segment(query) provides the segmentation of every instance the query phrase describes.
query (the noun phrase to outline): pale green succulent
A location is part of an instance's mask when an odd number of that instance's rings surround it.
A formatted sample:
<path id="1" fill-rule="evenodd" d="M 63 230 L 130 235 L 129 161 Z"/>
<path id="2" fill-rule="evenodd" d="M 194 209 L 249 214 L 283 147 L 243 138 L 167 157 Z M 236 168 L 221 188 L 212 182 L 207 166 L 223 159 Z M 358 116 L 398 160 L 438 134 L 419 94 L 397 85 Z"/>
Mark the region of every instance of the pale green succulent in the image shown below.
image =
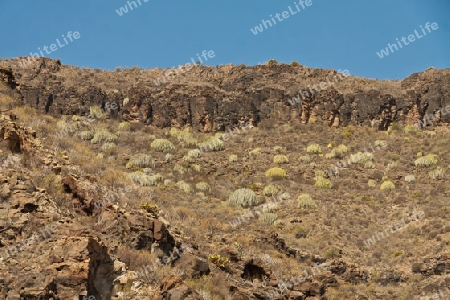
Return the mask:
<path id="1" fill-rule="evenodd" d="M 169 140 L 165 139 L 156 139 L 151 143 L 151 147 L 157 151 L 162 152 L 169 152 L 175 149 L 175 147 Z"/>
<path id="2" fill-rule="evenodd" d="M 233 193 L 230 194 L 229 199 L 229 203 L 236 206 L 245 207 L 243 208 L 257 205 L 259 202 L 255 193 L 253 190 L 246 188 L 236 189 Z"/>
<path id="3" fill-rule="evenodd" d="M 309 194 L 304 193 L 304 194 L 299 195 L 298 200 L 298 204 L 299 208 L 308 209 L 313 209 L 317 208 L 317 206 L 315 202 Z"/>

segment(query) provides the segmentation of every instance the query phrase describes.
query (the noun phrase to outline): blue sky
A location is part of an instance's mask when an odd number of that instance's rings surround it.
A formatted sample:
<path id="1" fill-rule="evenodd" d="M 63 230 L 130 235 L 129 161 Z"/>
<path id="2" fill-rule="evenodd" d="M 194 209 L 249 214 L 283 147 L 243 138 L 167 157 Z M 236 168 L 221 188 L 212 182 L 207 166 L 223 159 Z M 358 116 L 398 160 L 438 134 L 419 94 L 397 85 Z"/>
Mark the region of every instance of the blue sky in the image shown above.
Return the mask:
<path id="1" fill-rule="evenodd" d="M 400 79 L 433 66 L 437 68 L 450 68 L 450 0 L 378 0 L 374 1 L 352 0 L 311 0 L 311 5 L 302 7 L 297 0 L 258 1 L 254 0 L 232 0 L 222 1 L 200 0 L 191 1 L 181 0 L 164 1 L 152 0 L 134 0 L 138 7 L 121 16 L 115 11 L 128 4 L 126 0 L 93 1 L 89 0 L 66 1 L 22 0 L 18 1 L 0 1 L 0 56 L 5 58 L 28 55 L 54 43 L 58 37 L 64 46 L 44 56 L 59 59 L 65 64 L 92 68 L 113 69 L 117 66 L 151 68 L 157 67 L 166 68 L 185 64 L 189 62 L 204 50 L 213 50 L 216 56 L 203 63 L 207 65 L 238 64 L 254 65 L 272 58 L 285 63 L 296 61 L 303 65 L 316 68 L 347 69 L 356 76 L 384 79 Z M 381 59 L 376 53 L 404 36 L 413 35 L 415 29 L 422 37 Z M 255 36 L 250 29 L 261 24 L 262 19 L 269 20 L 271 14 L 277 22 Z M 80 33 L 80 38 L 65 45 L 61 38 L 70 31 Z M 438 24 L 438 28 L 423 36 L 420 27 L 428 22 Z M 290 16 L 280 22 L 275 18 L 275 14 L 287 11 Z M 289 5 L 296 14 L 289 13 Z M 301 10 L 296 10 L 294 1 Z"/>

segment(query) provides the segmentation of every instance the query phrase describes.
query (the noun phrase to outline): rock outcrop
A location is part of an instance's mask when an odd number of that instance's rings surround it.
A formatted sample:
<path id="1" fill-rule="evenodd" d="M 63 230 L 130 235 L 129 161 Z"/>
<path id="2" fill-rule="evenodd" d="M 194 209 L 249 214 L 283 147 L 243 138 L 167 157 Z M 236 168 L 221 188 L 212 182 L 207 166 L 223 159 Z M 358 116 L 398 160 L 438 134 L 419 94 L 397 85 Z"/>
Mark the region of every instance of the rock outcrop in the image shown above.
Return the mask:
<path id="1" fill-rule="evenodd" d="M 182 127 L 188 125 L 200 131 L 216 131 L 235 126 L 243 118 L 250 120 L 256 125 L 265 120 L 272 120 L 279 123 L 292 122 L 321 122 L 330 126 L 369 125 L 385 131 L 393 122 L 416 123 L 426 115 L 435 113 L 437 109 L 450 106 L 450 71 L 430 69 L 421 73 L 416 73 L 401 81 L 378 81 L 342 75 L 333 70 L 313 69 L 300 66 L 283 65 L 246 67 L 242 66 L 231 66 L 209 67 L 197 66 L 188 72 L 172 77 L 166 84 L 156 85 L 155 81 L 163 75 L 163 69 L 144 70 L 136 69 L 113 71 L 90 70 L 61 65 L 59 60 L 40 58 L 25 65 L 20 63 L 27 59 L 22 57 L 14 60 L 0 61 L 0 74 L 22 95 L 24 102 L 41 112 L 56 115 L 88 114 L 90 106 L 97 105 L 108 111 L 111 116 L 161 127 Z M 441 122 L 450 123 L 449 113 L 439 117 Z M 111 110 L 107 103 L 117 103 L 118 110 Z"/>

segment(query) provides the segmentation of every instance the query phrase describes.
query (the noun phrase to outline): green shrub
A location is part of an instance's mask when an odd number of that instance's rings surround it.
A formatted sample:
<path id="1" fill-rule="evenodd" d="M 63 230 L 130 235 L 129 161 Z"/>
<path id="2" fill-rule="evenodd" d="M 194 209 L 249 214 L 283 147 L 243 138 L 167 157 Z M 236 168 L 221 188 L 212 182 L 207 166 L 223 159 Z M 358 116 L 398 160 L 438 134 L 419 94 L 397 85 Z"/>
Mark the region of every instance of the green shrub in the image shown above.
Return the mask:
<path id="1" fill-rule="evenodd" d="M 195 172 L 201 172 L 202 168 L 201 165 L 197 164 L 192 164 L 191 167 Z"/>
<path id="2" fill-rule="evenodd" d="M 120 124 L 119 122 L 118 129 L 120 131 L 126 131 L 130 130 L 131 126 L 132 125 L 128 122 L 121 122 Z"/>
<path id="3" fill-rule="evenodd" d="M 398 163 L 396 162 L 391 162 L 393 163 L 389 163 L 387 166 L 388 169 L 396 170 L 398 167 Z"/>
<path id="4" fill-rule="evenodd" d="M 375 147 L 378 148 L 383 148 L 387 146 L 387 142 L 384 140 L 376 140 L 374 143 Z"/>
<path id="5" fill-rule="evenodd" d="M 205 149 L 208 147 L 213 151 L 223 151 L 225 148 L 223 141 L 221 139 L 213 137 L 197 145 L 201 149 Z"/>
<path id="6" fill-rule="evenodd" d="M 383 177 L 383 181 L 381 185 L 380 184 L 380 189 L 383 190 L 394 190 L 395 188 L 395 186 L 393 182 L 386 177 Z"/>
<path id="7" fill-rule="evenodd" d="M 308 145 L 306 150 L 307 150 L 308 154 L 309 153 L 317 154 L 322 153 L 322 149 L 320 145 L 316 143 L 311 143 L 313 144 Z"/>
<path id="8" fill-rule="evenodd" d="M 228 159 L 230 163 L 231 162 L 237 162 L 238 160 L 238 159 L 237 155 L 233 155 L 235 154 L 231 155 L 230 155 Z"/>
<path id="9" fill-rule="evenodd" d="M 315 186 L 318 188 L 324 188 L 331 189 L 332 187 L 333 186 L 331 181 L 330 180 L 323 177 L 319 177 L 316 179 Z"/>
<path id="10" fill-rule="evenodd" d="M 377 181 L 373 179 L 369 179 L 368 182 L 368 186 L 371 187 L 375 187 L 377 185 Z"/>
<path id="11" fill-rule="evenodd" d="M 434 154 L 428 154 L 428 155 L 420 157 L 414 161 L 416 167 L 429 167 L 437 164 L 438 162 L 438 156 Z"/>
<path id="12" fill-rule="evenodd" d="M 152 168 L 156 165 L 153 159 L 150 155 L 142 154 L 136 154 L 130 158 L 127 164 L 126 163 L 126 168 L 130 169 L 133 168 Z"/>
<path id="13" fill-rule="evenodd" d="M 350 155 L 350 162 L 353 164 L 357 164 L 364 165 L 368 162 L 373 160 L 374 159 L 374 155 L 372 153 L 368 152 L 358 152 L 355 154 Z"/>
<path id="14" fill-rule="evenodd" d="M 261 213 L 258 219 L 263 223 L 270 225 L 272 225 L 278 218 L 277 214 L 273 213 Z"/>
<path id="15" fill-rule="evenodd" d="M 179 164 L 175 164 L 174 169 L 173 167 L 173 171 L 180 173 L 178 174 L 183 174 L 187 171 L 186 168 L 185 168 Z"/>
<path id="16" fill-rule="evenodd" d="M 200 182 L 196 184 L 196 189 L 203 192 L 210 192 L 211 190 L 210 185 L 208 183 L 204 182 Z"/>
<path id="17" fill-rule="evenodd" d="M 180 182 L 179 180 L 176 184 L 177 187 L 182 190 L 186 193 L 193 193 L 194 191 L 192 187 L 187 183 L 182 180 Z"/>
<path id="18" fill-rule="evenodd" d="M 171 137 L 178 138 L 179 134 L 180 136 L 181 130 L 177 129 L 178 128 L 171 127 L 169 131 L 169 134 Z"/>
<path id="19" fill-rule="evenodd" d="M 165 155 L 165 162 L 171 162 L 173 158 L 172 154 L 168 153 Z"/>
<path id="20" fill-rule="evenodd" d="M 275 146 L 274 149 L 275 152 L 279 154 L 281 154 L 283 151 L 283 147 L 279 146 Z"/>
<path id="21" fill-rule="evenodd" d="M 191 158 L 199 158 L 201 155 L 201 151 L 197 149 L 195 149 L 188 151 L 187 157 L 188 155 Z"/>
<path id="22" fill-rule="evenodd" d="M 104 143 L 101 148 L 102 152 L 103 152 L 107 154 L 113 153 L 116 149 L 116 145 L 113 143 Z"/>
<path id="23" fill-rule="evenodd" d="M 167 152 L 171 151 L 175 149 L 175 147 L 169 140 L 165 139 L 156 139 L 151 143 L 151 147 L 157 151 L 162 152 Z"/>
<path id="24" fill-rule="evenodd" d="M 444 176 L 445 170 L 440 167 L 436 168 L 438 169 L 433 170 L 428 173 L 430 178 L 435 180 L 439 180 L 444 178 Z"/>
<path id="25" fill-rule="evenodd" d="M 317 208 L 317 206 L 315 202 L 309 194 L 304 193 L 304 194 L 299 195 L 298 200 L 298 204 L 299 208 L 308 209 L 313 209 Z"/>
<path id="26" fill-rule="evenodd" d="M 326 154 L 325 158 L 343 158 L 348 151 L 348 147 L 342 144 L 337 147 L 333 148 L 330 153 Z"/>
<path id="27" fill-rule="evenodd" d="M 115 135 L 107 131 L 106 129 L 102 128 L 96 131 L 92 140 L 90 142 L 95 144 L 101 142 L 105 142 L 112 143 L 116 141 L 118 137 Z"/>
<path id="28" fill-rule="evenodd" d="M 246 188 L 242 188 L 236 190 L 230 194 L 229 199 L 229 203 L 233 205 L 242 207 L 244 208 L 257 205 L 259 202 L 255 193 L 253 190 Z"/>
<path id="29" fill-rule="evenodd" d="M 104 119 L 106 117 L 103 113 L 101 108 L 98 106 L 91 106 L 89 107 L 90 111 L 90 115 L 93 116 L 98 119 Z"/>
<path id="30" fill-rule="evenodd" d="M 261 155 L 261 148 L 256 148 L 254 149 L 249 152 L 250 156 L 255 157 L 257 157 Z"/>
<path id="31" fill-rule="evenodd" d="M 151 186 L 156 184 L 156 180 L 154 176 L 149 176 L 144 173 L 140 171 L 138 171 L 130 173 L 126 176 L 133 182 L 142 186 Z"/>
<path id="32" fill-rule="evenodd" d="M 229 262 L 229 258 L 227 257 L 223 257 L 219 255 L 209 255 L 208 258 L 209 261 L 214 264 L 220 267 L 225 268 L 228 266 Z"/>
<path id="33" fill-rule="evenodd" d="M 187 155 L 186 155 L 182 157 L 182 159 L 184 162 L 191 163 L 195 160 L 194 159 Z"/>
<path id="34" fill-rule="evenodd" d="M 277 194 L 278 190 L 274 185 L 269 185 L 265 187 L 264 186 L 263 193 L 264 195 L 268 197 L 269 197 L 273 196 Z"/>
<path id="35" fill-rule="evenodd" d="M 273 161 L 274 163 L 279 164 L 284 164 L 289 162 L 288 157 L 284 155 L 275 155 Z"/>
<path id="36" fill-rule="evenodd" d="M 277 179 L 278 178 L 285 178 L 287 175 L 285 171 L 281 168 L 275 167 L 273 168 L 271 168 L 265 172 L 265 176 L 268 177 Z"/>
<path id="37" fill-rule="evenodd" d="M 177 138 L 182 144 L 184 146 L 189 147 L 193 146 L 197 146 L 198 142 L 191 132 L 186 131 L 182 131 L 178 134 Z"/>
<path id="38" fill-rule="evenodd" d="M 295 61 L 293 61 L 289 64 L 294 67 L 300 66 L 299 65 L 299 63 Z"/>
<path id="39" fill-rule="evenodd" d="M 154 214 L 152 215 L 158 216 L 160 211 L 159 207 L 155 204 L 154 204 L 147 202 L 142 202 L 141 204 L 140 202 L 139 208 L 143 209 L 149 213 Z"/>
<path id="40" fill-rule="evenodd" d="M 83 140 L 92 140 L 94 137 L 94 133 L 91 131 L 81 131 L 80 134 L 80 138 Z"/>
<path id="41" fill-rule="evenodd" d="M 308 155 L 304 155 L 306 156 L 300 156 L 298 159 L 299 162 L 308 163 L 310 163 L 310 156 Z"/>
<path id="42" fill-rule="evenodd" d="M 369 161 L 365 163 L 364 166 L 365 169 L 373 169 L 375 168 L 375 164 L 371 161 Z"/>
<path id="43" fill-rule="evenodd" d="M 270 66 L 274 66 L 278 64 L 278 62 L 274 59 L 270 59 L 269 61 L 268 59 L 267 65 Z"/>

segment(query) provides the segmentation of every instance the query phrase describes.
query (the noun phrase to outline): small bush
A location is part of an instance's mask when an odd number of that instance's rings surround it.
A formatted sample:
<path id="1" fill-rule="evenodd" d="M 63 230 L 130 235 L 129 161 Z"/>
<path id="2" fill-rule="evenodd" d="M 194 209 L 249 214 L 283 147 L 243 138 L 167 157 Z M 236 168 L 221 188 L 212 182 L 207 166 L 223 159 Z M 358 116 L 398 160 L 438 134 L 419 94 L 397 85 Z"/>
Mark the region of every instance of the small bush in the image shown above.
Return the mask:
<path id="1" fill-rule="evenodd" d="M 263 213 L 261 214 L 260 214 L 258 219 L 263 223 L 270 225 L 272 225 L 278 218 L 277 214 L 273 213 Z"/>
<path id="2" fill-rule="evenodd" d="M 131 126 L 132 125 L 128 122 L 121 122 L 120 124 L 119 122 L 118 129 L 120 131 L 126 131 L 130 130 Z"/>
<path id="3" fill-rule="evenodd" d="M 142 202 L 141 204 L 140 202 L 139 208 L 143 209 L 149 213 L 154 214 L 152 215 L 158 216 L 160 211 L 159 207 L 155 204 L 152 204 L 148 202 Z"/>
<path id="4" fill-rule="evenodd" d="M 105 142 L 112 143 L 116 141 L 118 137 L 115 135 L 109 132 L 105 129 L 100 129 L 96 131 L 92 140 L 91 139 L 91 143 L 97 144 L 95 143 Z"/>
<path id="5" fill-rule="evenodd" d="M 92 140 L 94 137 L 94 133 L 91 131 L 81 131 L 80 134 L 80 138 L 83 140 Z"/>
<path id="6" fill-rule="evenodd" d="M 343 158 L 348 151 L 348 147 L 342 144 L 332 149 L 331 152 L 326 155 L 326 158 Z"/>
<path id="7" fill-rule="evenodd" d="M 259 202 L 255 193 L 253 190 L 246 188 L 236 189 L 233 193 L 230 194 L 229 199 L 229 203 L 233 205 L 242 207 L 244 208 L 257 205 Z"/>
<path id="8" fill-rule="evenodd" d="M 112 143 L 104 143 L 101 148 L 102 152 L 106 153 L 104 154 L 109 154 L 113 153 L 116 149 L 116 144 Z"/>
<path id="9" fill-rule="evenodd" d="M 177 187 L 182 190 L 186 193 L 193 193 L 194 191 L 192 187 L 187 183 L 182 180 L 180 182 L 179 180 L 176 184 Z"/>
<path id="10" fill-rule="evenodd" d="M 369 179 L 368 182 L 368 186 L 371 187 L 376 187 L 377 183 L 377 181 L 373 179 Z"/>
<path id="11" fill-rule="evenodd" d="M 429 155 L 419 157 L 419 158 L 415 160 L 415 166 L 420 167 L 429 167 L 437 164 L 438 162 L 438 156 L 434 154 L 427 154 Z"/>
<path id="12" fill-rule="evenodd" d="M 197 164 L 193 164 L 192 166 L 191 164 L 191 168 L 196 172 L 201 172 L 202 168 L 201 165 Z"/>
<path id="13" fill-rule="evenodd" d="M 274 167 L 276 168 L 271 168 L 265 172 L 265 176 L 268 177 L 277 179 L 278 178 L 284 178 L 288 175 L 287 174 L 282 168 Z"/>
<path id="14" fill-rule="evenodd" d="M 223 151 L 225 148 L 224 144 L 222 140 L 218 138 L 211 138 L 206 141 L 199 144 L 198 147 L 202 149 L 206 149 L 208 147 L 213 151 Z"/>
<path id="15" fill-rule="evenodd" d="M 204 182 L 200 182 L 196 184 L 196 189 L 203 192 L 210 192 L 211 190 L 210 185 L 208 183 Z"/>
<path id="16" fill-rule="evenodd" d="M 320 145 L 316 143 L 311 143 L 313 144 L 308 145 L 306 150 L 307 150 L 308 154 L 309 153 L 317 154 L 322 153 L 322 149 Z"/>
<path id="17" fill-rule="evenodd" d="M 332 186 L 332 182 L 328 179 L 322 177 L 318 177 L 316 180 L 315 185 L 317 188 L 324 188 L 331 189 L 333 185 Z"/>
<path id="18" fill-rule="evenodd" d="M 153 159 L 150 155 L 142 154 L 136 154 L 130 158 L 127 164 L 126 163 L 126 168 L 130 169 L 133 168 L 152 168 L 156 165 Z"/>
<path id="19" fill-rule="evenodd" d="M 264 195 L 268 197 L 269 197 L 273 196 L 277 194 L 278 190 L 274 185 L 269 185 L 265 187 L 264 186 L 263 193 Z"/>
<path id="20" fill-rule="evenodd" d="M 368 162 L 373 160 L 374 159 L 374 155 L 372 153 L 368 152 L 358 152 L 355 154 L 350 155 L 350 162 L 353 164 L 357 164 L 364 165 Z"/>
<path id="21" fill-rule="evenodd" d="M 237 162 L 238 160 L 238 159 L 237 155 L 230 155 L 228 159 L 230 163 L 231 162 Z"/>
<path id="22" fill-rule="evenodd" d="M 195 138 L 191 132 L 186 131 L 182 131 L 178 134 L 177 138 L 181 143 L 184 146 L 188 147 L 197 146 L 198 142 Z"/>
<path id="23" fill-rule="evenodd" d="M 309 194 L 301 194 L 298 198 L 298 204 L 299 208 L 306 209 L 313 209 L 317 208 L 317 206 L 315 202 Z"/>
<path id="24" fill-rule="evenodd" d="M 310 163 L 310 156 L 308 155 L 304 155 L 306 156 L 300 156 L 298 159 L 299 162 L 308 163 Z"/>
<path id="25" fill-rule="evenodd" d="M 98 106 L 91 106 L 89 107 L 90 111 L 90 115 L 93 116 L 98 119 L 104 119 L 106 117 L 103 113 L 101 108 Z"/>
<path id="26" fill-rule="evenodd" d="M 208 258 L 209 261 L 214 264 L 220 267 L 225 268 L 228 266 L 229 262 L 229 258 L 227 257 L 223 257 L 219 255 L 209 255 Z"/>
<path id="27" fill-rule="evenodd" d="M 371 161 L 369 161 L 365 163 L 364 166 L 365 169 L 373 169 L 375 168 L 375 164 Z"/>
<path id="28" fill-rule="evenodd" d="M 162 152 L 169 152 L 175 149 L 175 147 L 169 140 L 165 139 L 156 139 L 151 143 L 151 147 L 157 151 Z"/>
<path id="29" fill-rule="evenodd" d="M 445 170 L 439 167 L 437 169 L 433 170 L 428 173 L 430 178 L 435 180 L 439 180 L 444 178 L 444 176 Z"/>
<path id="30" fill-rule="evenodd" d="M 173 158 L 172 154 L 168 153 L 165 155 L 165 162 L 171 162 Z"/>
<path id="31" fill-rule="evenodd" d="M 380 185 L 380 189 L 383 190 L 393 190 L 395 189 L 395 185 L 394 184 L 391 180 L 385 179 L 384 178 L 384 182 Z"/>
<path id="32" fill-rule="evenodd" d="M 299 63 L 295 61 L 293 61 L 289 64 L 294 67 L 300 66 L 299 65 Z"/>
<path id="33" fill-rule="evenodd" d="M 140 171 L 138 171 L 130 173 L 126 176 L 133 182 L 142 186 L 152 186 L 156 184 L 156 180 L 155 177 L 146 175 L 146 174 Z"/>
<path id="34" fill-rule="evenodd" d="M 275 155 L 273 161 L 274 163 L 279 164 L 284 164 L 289 162 L 288 157 L 284 155 Z"/>
<path id="35" fill-rule="evenodd" d="M 257 157 L 261 155 L 261 148 L 256 148 L 254 149 L 249 152 L 250 156 L 255 157 Z"/>
<path id="36" fill-rule="evenodd" d="M 201 155 L 201 151 L 197 149 L 192 149 L 194 150 L 190 150 L 187 155 L 188 157 L 193 158 L 199 158 Z"/>
<path id="37" fill-rule="evenodd" d="M 283 147 L 279 146 L 275 146 L 274 149 L 275 152 L 279 154 L 281 154 L 283 151 L 284 150 Z"/>
<path id="38" fill-rule="evenodd" d="M 175 164 L 174 169 L 173 167 L 173 171 L 180 173 L 178 174 L 183 174 L 187 171 L 186 168 L 185 168 L 179 164 Z"/>
<path id="39" fill-rule="evenodd" d="M 374 143 L 375 147 L 378 148 L 383 148 L 387 146 L 387 141 L 383 140 L 376 140 Z"/>
<path id="40" fill-rule="evenodd" d="M 275 66 L 279 63 L 274 59 L 270 59 L 269 61 L 268 59 L 267 65 L 270 66 Z"/>

